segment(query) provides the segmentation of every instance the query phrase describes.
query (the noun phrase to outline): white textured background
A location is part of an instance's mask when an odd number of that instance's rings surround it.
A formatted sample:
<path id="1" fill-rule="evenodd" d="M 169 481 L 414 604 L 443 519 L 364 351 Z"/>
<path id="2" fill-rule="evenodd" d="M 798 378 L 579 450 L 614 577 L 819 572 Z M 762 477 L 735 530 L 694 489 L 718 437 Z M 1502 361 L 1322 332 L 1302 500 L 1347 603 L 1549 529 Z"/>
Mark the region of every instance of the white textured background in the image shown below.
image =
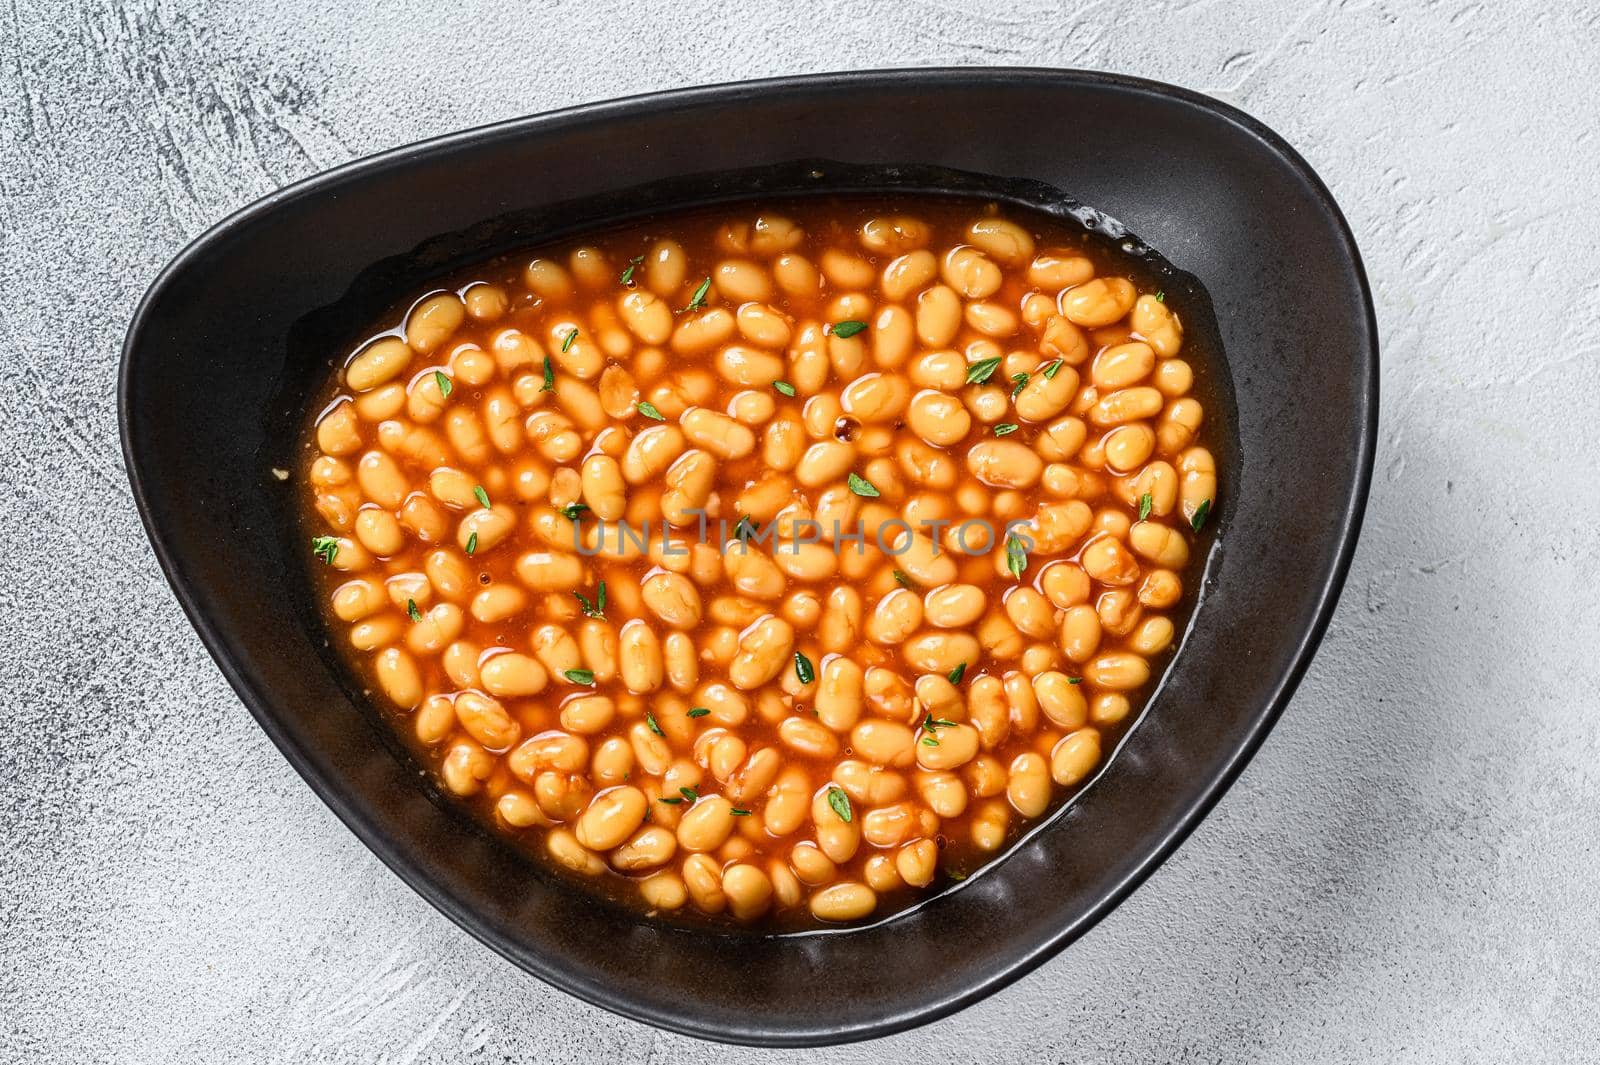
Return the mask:
<path id="1" fill-rule="evenodd" d="M 0 7 L 0 844 L 0 1060 L 57 1062 L 786 1061 L 1582 1062 L 1600 1055 L 1600 754 L 1597 578 L 1600 574 L 1600 200 L 1600 18 L 1581 3 L 1329 2 L 839 0 L 818 4 L 612 1 L 521 7 L 508 2 L 12 1 Z M 136 518 L 118 456 L 113 391 L 118 347 L 135 302 L 162 263 L 216 219 L 287 182 L 374 151 L 475 124 L 626 93 L 757 75 L 931 63 L 1073 65 L 1144 74 L 1238 103 L 1285 135 L 1323 175 L 1355 227 L 1376 292 L 1384 345 L 1380 461 L 1362 544 L 1333 629 L 1293 705 L 1240 783 L 1172 861 L 1092 934 L 1034 975 L 953 1019 L 865 1047 L 766 1054 L 673 1038 L 580 1004 L 502 962 L 430 909 L 364 851 L 272 749 L 200 647 L 159 575 Z"/>

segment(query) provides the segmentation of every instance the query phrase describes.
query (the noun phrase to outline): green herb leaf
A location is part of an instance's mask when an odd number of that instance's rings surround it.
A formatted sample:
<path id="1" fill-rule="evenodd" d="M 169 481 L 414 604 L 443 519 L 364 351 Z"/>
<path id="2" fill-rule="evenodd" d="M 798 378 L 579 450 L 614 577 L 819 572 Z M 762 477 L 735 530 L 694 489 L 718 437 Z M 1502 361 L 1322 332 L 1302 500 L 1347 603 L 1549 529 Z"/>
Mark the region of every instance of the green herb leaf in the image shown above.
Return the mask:
<path id="1" fill-rule="evenodd" d="M 853 813 L 849 797 L 843 790 L 836 786 L 831 786 L 825 794 L 829 805 L 842 822 L 849 823 L 853 820 Z"/>
<path id="2" fill-rule="evenodd" d="M 1151 493 L 1147 492 L 1140 496 L 1138 502 L 1138 516 L 1140 521 L 1146 520 L 1151 512 L 1153 505 L 1153 498 Z"/>
<path id="3" fill-rule="evenodd" d="M 632 286 L 635 272 L 638 266 L 642 264 L 644 260 L 644 256 L 640 255 L 629 260 L 629 264 L 620 276 L 620 282 L 624 285 Z"/>
<path id="4" fill-rule="evenodd" d="M 1016 577 L 1020 578 L 1027 565 L 1027 556 L 1025 544 L 1014 534 L 1010 534 L 1006 542 L 1006 561 L 1008 570 Z"/>
<path id="5" fill-rule="evenodd" d="M 1164 302 L 1164 290 L 1159 290 L 1155 296 L 1158 302 Z"/>
<path id="6" fill-rule="evenodd" d="M 1026 373 L 1018 373 L 1011 376 L 1015 386 L 1010 394 L 1010 398 L 1015 399 L 1028 383 L 1030 379 L 1030 375 Z"/>
<path id="7" fill-rule="evenodd" d="M 794 654 L 795 672 L 801 684 L 811 684 L 815 678 L 814 668 L 811 662 L 804 654 L 797 651 Z"/>
<path id="8" fill-rule="evenodd" d="M 751 519 L 747 516 L 741 516 L 735 525 L 733 531 L 733 536 L 742 542 L 755 535 L 755 526 Z"/>
<path id="9" fill-rule="evenodd" d="M 636 408 L 640 414 L 648 418 L 659 421 L 666 421 L 665 417 L 656 406 L 647 401 L 642 401 L 637 404 Z"/>
<path id="10" fill-rule="evenodd" d="M 595 682 L 595 676 L 593 671 L 584 669 L 571 669 L 564 671 L 563 676 L 569 681 L 575 684 L 592 686 Z"/>
<path id="11" fill-rule="evenodd" d="M 993 431 L 995 436 L 1000 437 L 1008 435 L 1015 432 L 1019 429 L 1019 425 L 1012 423 L 1002 423 L 995 426 Z"/>
<path id="12" fill-rule="evenodd" d="M 709 715 L 711 712 L 709 708 L 703 707 L 694 707 L 687 711 L 687 717 L 693 719 Z"/>
<path id="13" fill-rule="evenodd" d="M 851 471 L 847 478 L 847 483 L 850 491 L 859 496 L 870 498 L 876 498 L 880 496 L 880 492 L 871 482 Z"/>
<path id="14" fill-rule="evenodd" d="M 713 280 L 707 276 L 695 291 L 689 304 L 684 308 L 684 312 L 691 312 L 703 308 L 706 304 L 706 298 Z"/>
<path id="15" fill-rule="evenodd" d="M 406 611 L 413 623 L 420 623 L 423 619 L 422 613 L 413 599 L 408 598 L 406 604 Z"/>
<path id="16" fill-rule="evenodd" d="M 1044 367 L 1042 371 L 1043 375 L 1046 379 L 1053 379 L 1064 364 L 1063 360 L 1058 358 Z"/>
<path id="17" fill-rule="evenodd" d="M 930 734 L 922 738 L 921 743 L 926 746 L 933 747 L 940 746 L 940 742 L 936 736 Z"/>
<path id="18" fill-rule="evenodd" d="M 864 331 L 868 328 L 867 323 L 859 320 L 846 320 L 834 324 L 831 328 L 832 334 L 845 339 L 855 336 Z"/>
<path id="19" fill-rule="evenodd" d="M 585 504 L 581 502 L 574 502 L 562 508 L 560 512 L 571 521 L 578 521 L 581 514 L 591 509 Z"/>
<path id="20" fill-rule="evenodd" d="M 465 553 L 470 557 L 474 555 L 478 545 L 478 533 L 475 531 L 470 533 L 465 547 Z"/>
<path id="21" fill-rule="evenodd" d="M 940 728 L 953 727 L 957 722 L 945 719 L 938 719 L 932 718 L 931 714 L 925 714 L 920 726 L 921 729 L 929 733 L 933 733 Z"/>
<path id="22" fill-rule="evenodd" d="M 733 808 L 729 811 L 731 816 L 740 817 L 750 815 L 750 810 L 739 808 Z"/>
<path id="23" fill-rule="evenodd" d="M 660 727 L 652 712 L 646 712 L 645 717 L 645 722 L 650 731 L 659 736 L 664 736 L 664 732 Z"/>
<path id="24" fill-rule="evenodd" d="M 787 397 L 794 397 L 796 394 L 795 386 L 785 381 L 780 380 L 774 382 L 773 386 L 776 391 Z"/>
<path id="25" fill-rule="evenodd" d="M 908 588 L 915 588 L 914 583 L 910 577 L 902 571 L 895 569 L 892 575 L 895 581 L 902 586 Z"/>
<path id="26" fill-rule="evenodd" d="M 966 375 L 966 382 L 970 384 L 980 384 L 986 382 L 1000 365 L 1002 361 L 1001 357 L 991 357 L 969 365 Z"/>
<path id="27" fill-rule="evenodd" d="M 1074 685 L 1081 684 L 1082 678 L 1080 677 L 1068 677 L 1068 683 Z"/>
<path id="28" fill-rule="evenodd" d="M 606 603 L 606 588 L 605 583 L 602 579 L 598 585 L 596 602 L 591 603 L 589 599 L 575 590 L 573 593 L 580 603 L 582 612 L 585 616 L 603 619 Z"/>
<path id="29" fill-rule="evenodd" d="M 685 799 L 692 803 L 697 802 L 700 796 L 697 790 L 691 787 L 680 787 L 679 792 Z"/>
<path id="30" fill-rule="evenodd" d="M 543 384 L 540 390 L 542 392 L 553 392 L 555 379 L 553 365 L 550 356 L 546 355 L 543 361 Z"/>
<path id="31" fill-rule="evenodd" d="M 1212 503 L 1210 499 L 1205 499 L 1197 506 L 1191 521 L 1192 529 L 1197 533 L 1201 530 L 1209 515 Z"/>
<path id="32" fill-rule="evenodd" d="M 948 680 L 953 684 L 959 684 L 963 679 L 967 666 L 966 662 L 961 662 L 953 669 L 947 675 Z"/>
<path id="33" fill-rule="evenodd" d="M 564 338 L 560 349 L 562 353 L 568 352 L 580 332 L 575 326 Z"/>
<path id="34" fill-rule="evenodd" d="M 312 539 L 313 554 L 326 565 L 332 565 L 339 551 L 339 543 L 338 538 L 331 536 L 319 536 Z"/>
<path id="35" fill-rule="evenodd" d="M 676 796 L 671 797 L 660 797 L 657 801 L 664 804 L 673 805 L 680 805 L 684 800 L 682 797 Z"/>
<path id="36" fill-rule="evenodd" d="M 473 491 L 474 496 L 482 508 L 487 509 L 491 509 L 491 501 L 485 489 L 480 485 L 475 485 Z"/>
<path id="37" fill-rule="evenodd" d="M 442 371 L 436 370 L 433 375 L 436 385 L 444 398 L 448 398 L 451 394 L 453 390 L 453 383 L 449 377 Z"/>

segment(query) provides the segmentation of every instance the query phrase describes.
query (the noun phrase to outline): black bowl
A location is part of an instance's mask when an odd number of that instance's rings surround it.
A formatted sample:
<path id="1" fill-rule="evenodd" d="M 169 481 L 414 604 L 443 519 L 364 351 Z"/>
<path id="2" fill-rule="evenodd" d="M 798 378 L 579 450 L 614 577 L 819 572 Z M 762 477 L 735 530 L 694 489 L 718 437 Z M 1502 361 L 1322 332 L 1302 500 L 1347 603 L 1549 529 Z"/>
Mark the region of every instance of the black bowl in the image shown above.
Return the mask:
<path id="1" fill-rule="evenodd" d="M 203 641 L 261 726 L 333 811 L 389 866 L 442 912 L 516 964 L 579 997 L 640 1020 L 700 1037 L 773 1046 L 826 1044 L 892 1033 L 955 1011 L 1026 973 L 1089 929 L 1171 853 L 1237 776 L 1289 699 L 1332 614 L 1355 544 L 1371 472 L 1376 425 L 1377 341 L 1369 291 L 1352 236 L 1324 185 L 1288 144 L 1246 115 L 1197 94 L 1135 79 L 1066 70 L 950 69 L 830 75 L 695 89 L 575 108 L 408 146 L 310 179 L 240 211 L 193 243 L 158 278 L 138 310 L 124 349 L 119 392 L 123 446 L 135 497 L 158 558 Z M 303 407 L 335 353 L 375 311 L 432 277 L 500 248 L 658 205 L 673 195 L 692 202 L 791 188 L 797 159 L 829 159 L 892 183 L 906 163 L 1051 184 L 1118 219 L 1203 283 L 1213 301 L 1236 404 L 1202 606 L 1147 713 L 1091 788 L 998 864 L 918 908 L 860 929 L 780 936 L 711 932 L 652 924 L 573 888 L 523 859 L 432 793 L 332 657 L 305 578 L 305 544 L 292 522 L 294 491 L 271 471 L 291 467 Z M 685 176 L 741 172 L 737 181 Z"/>

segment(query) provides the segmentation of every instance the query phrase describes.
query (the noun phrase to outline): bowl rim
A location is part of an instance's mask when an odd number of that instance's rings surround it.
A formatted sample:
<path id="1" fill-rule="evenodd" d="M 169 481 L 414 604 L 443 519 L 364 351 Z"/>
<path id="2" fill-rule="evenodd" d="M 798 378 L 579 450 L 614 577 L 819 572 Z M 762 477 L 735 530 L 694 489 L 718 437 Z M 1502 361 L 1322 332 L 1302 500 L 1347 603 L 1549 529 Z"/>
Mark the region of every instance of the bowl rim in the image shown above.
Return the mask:
<path id="1" fill-rule="evenodd" d="M 135 309 L 120 352 L 117 386 L 118 431 L 124 466 L 142 526 L 173 594 L 218 668 L 259 726 L 322 802 L 404 883 L 462 930 L 504 958 L 561 991 L 620 1016 L 687 1036 L 738 1045 L 788 1047 L 832 1045 L 888 1036 L 947 1017 L 1029 974 L 1099 923 L 1169 859 L 1238 779 L 1287 707 L 1327 631 L 1353 562 L 1374 472 L 1379 406 L 1379 333 L 1369 280 L 1350 225 L 1321 177 L 1283 137 L 1239 108 L 1197 91 L 1132 75 L 1073 68 L 982 66 L 927 66 L 810 73 L 715 83 L 628 95 L 492 122 L 390 148 L 305 177 L 239 208 L 189 241 L 157 275 Z M 804 1027 L 771 1027 L 757 1020 L 738 1031 L 711 1025 L 574 980 L 527 950 L 509 949 L 470 907 L 460 905 L 392 849 L 385 833 L 305 758 L 269 708 L 269 693 L 254 689 L 235 666 L 228 643 L 201 607 L 184 567 L 153 518 L 150 493 L 133 444 L 131 391 L 140 345 L 150 314 L 170 284 L 213 245 L 287 201 L 327 192 L 357 176 L 368 177 L 470 144 L 485 145 L 604 121 L 612 117 L 667 112 L 702 102 L 735 103 L 754 97 L 925 84 L 948 88 L 1012 87 L 1019 82 L 1117 91 L 1194 108 L 1226 121 L 1267 149 L 1306 189 L 1333 226 L 1338 252 L 1350 270 L 1359 297 L 1364 351 L 1355 353 L 1356 404 L 1364 416 L 1358 428 L 1354 477 L 1339 512 L 1332 563 L 1316 590 L 1312 616 L 1255 721 L 1241 735 L 1229 760 L 1160 836 L 1153 837 L 1144 857 L 1082 912 L 1011 963 L 983 973 L 960 989 L 842 1030 L 820 1021 Z"/>

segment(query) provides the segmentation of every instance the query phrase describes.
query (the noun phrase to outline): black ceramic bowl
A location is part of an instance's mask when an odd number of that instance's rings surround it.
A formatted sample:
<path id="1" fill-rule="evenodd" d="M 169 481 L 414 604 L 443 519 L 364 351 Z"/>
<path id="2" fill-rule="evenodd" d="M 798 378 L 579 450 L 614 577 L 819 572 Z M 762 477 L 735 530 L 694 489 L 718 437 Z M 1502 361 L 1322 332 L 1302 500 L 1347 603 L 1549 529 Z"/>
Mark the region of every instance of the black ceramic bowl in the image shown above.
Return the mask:
<path id="1" fill-rule="evenodd" d="M 1134 79 L 1065 70 L 950 69 L 831 75 L 695 89 L 575 108 L 409 146 L 305 181 L 239 212 L 190 245 L 160 276 L 139 308 L 125 345 L 119 389 L 123 446 L 135 497 L 158 558 L 203 641 L 264 730 L 336 814 L 401 877 L 450 918 L 524 969 L 584 999 L 645 1022 L 712 1039 L 767 1045 L 824 1044 L 886 1034 L 950 1013 L 1026 973 L 1089 929 L 1173 851 L 1236 777 L 1288 700 L 1327 624 L 1354 550 L 1376 439 L 1377 343 L 1369 293 L 1351 234 L 1322 182 L 1284 141 L 1246 115 L 1197 94 Z M 860 929 L 785 936 L 683 929 L 648 922 L 569 887 L 502 846 L 429 790 L 330 654 L 304 575 L 305 544 L 292 523 L 294 491 L 270 471 L 293 466 L 293 437 L 305 405 L 334 354 L 381 308 L 449 269 L 501 248 L 679 197 L 703 200 L 744 192 L 811 158 L 870 168 L 912 164 L 1049 183 L 1116 218 L 1202 282 L 1213 301 L 1236 405 L 1202 607 L 1149 710 L 1104 772 L 1068 809 L 983 873 L 914 910 Z M 745 171 L 738 182 L 684 176 Z"/>

